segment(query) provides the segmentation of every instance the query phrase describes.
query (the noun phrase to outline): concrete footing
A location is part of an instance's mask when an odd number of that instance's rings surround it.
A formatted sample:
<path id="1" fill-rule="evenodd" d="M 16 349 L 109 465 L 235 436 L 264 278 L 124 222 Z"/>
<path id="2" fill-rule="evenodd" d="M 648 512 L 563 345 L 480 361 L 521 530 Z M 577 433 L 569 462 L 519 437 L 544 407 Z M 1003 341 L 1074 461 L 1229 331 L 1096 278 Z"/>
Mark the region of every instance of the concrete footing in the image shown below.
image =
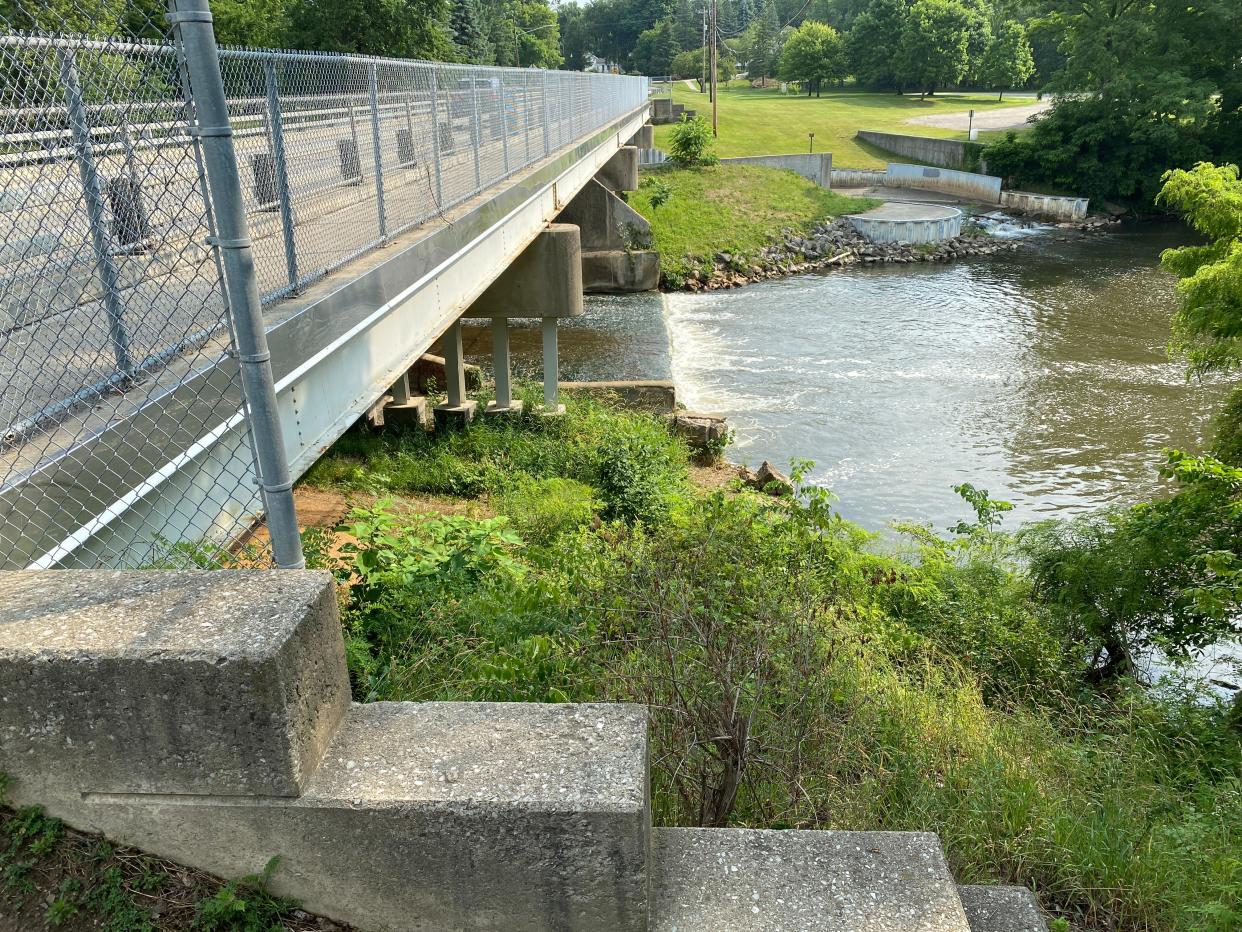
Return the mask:
<path id="1" fill-rule="evenodd" d="M 390 703 L 351 704 L 334 582 L 328 574 L 304 571 L 149 573 L 48 571 L 0 574 L 0 770 L 12 778 L 8 796 L 17 805 L 40 805 L 70 824 L 228 878 L 254 874 L 279 855 L 270 888 L 315 912 L 376 932 L 600 932 L 775 932 L 1047 932 L 1029 894 L 1019 889 L 956 887 L 934 834 L 652 828 L 648 785 L 647 712 L 640 706 L 618 704 Z"/>
<path id="2" fill-rule="evenodd" d="M 391 402 L 383 408 L 384 425 L 389 427 L 408 430 L 421 429 L 428 429 L 432 424 L 428 400 L 422 396 L 410 396 L 403 402 Z"/>
<path id="3" fill-rule="evenodd" d="M 507 404 L 502 404 L 496 401 L 492 401 L 488 403 L 483 412 L 484 416 L 491 418 L 512 417 L 516 418 L 522 415 L 524 408 L 524 403 L 520 400 L 514 400 L 510 399 Z"/>
<path id="4" fill-rule="evenodd" d="M 436 406 L 433 410 L 434 427 L 438 431 L 463 429 L 473 422 L 478 410 L 478 402 L 474 400 L 464 400 L 456 404 L 447 403 Z"/>

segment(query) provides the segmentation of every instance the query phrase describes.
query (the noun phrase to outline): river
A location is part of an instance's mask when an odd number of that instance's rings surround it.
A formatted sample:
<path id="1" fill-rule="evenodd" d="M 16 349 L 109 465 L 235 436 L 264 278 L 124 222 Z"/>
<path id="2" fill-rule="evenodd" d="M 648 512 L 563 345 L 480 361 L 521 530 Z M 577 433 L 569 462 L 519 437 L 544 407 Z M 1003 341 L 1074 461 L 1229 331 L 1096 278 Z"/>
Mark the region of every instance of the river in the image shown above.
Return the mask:
<path id="1" fill-rule="evenodd" d="M 946 264 L 863 267 L 800 276 L 712 293 L 589 298 L 587 316 L 562 326 L 562 377 L 568 379 L 673 378 L 687 407 L 726 414 L 738 433 L 729 458 L 754 465 L 767 458 L 785 470 L 795 456 L 816 462 L 810 479 L 836 493 L 841 514 L 875 530 L 895 519 L 925 521 L 941 529 L 970 514 L 951 487 L 967 480 L 1016 505 L 1005 525 L 1137 500 L 1157 491 L 1164 446 L 1202 447 L 1220 390 L 1186 381 L 1182 364 L 1168 359 L 1169 316 L 1176 304 L 1173 279 L 1157 267 L 1160 250 L 1189 240 L 1184 227 L 1143 223 L 1092 236 L 1051 232 L 1028 235 L 1019 251 Z M 538 376 L 538 332 L 532 321 L 514 336 L 517 369 Z"/>

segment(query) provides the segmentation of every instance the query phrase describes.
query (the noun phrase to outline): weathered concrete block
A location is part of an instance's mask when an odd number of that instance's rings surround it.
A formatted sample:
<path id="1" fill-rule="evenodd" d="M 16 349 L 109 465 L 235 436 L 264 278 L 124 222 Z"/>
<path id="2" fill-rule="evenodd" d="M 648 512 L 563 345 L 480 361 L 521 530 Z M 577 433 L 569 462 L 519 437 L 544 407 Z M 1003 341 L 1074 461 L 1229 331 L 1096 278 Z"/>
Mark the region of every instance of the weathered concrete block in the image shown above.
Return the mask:
<path id="1" fill-rule="evenodd" d="M 438 431 L 463 429 L 473 422 L 478 410 L 478 402 L 473 400 L 467 400 L 458 405 L 442 404 L 435 407 L 433 411 L 435 429 Z"/>
<path id="2" fill-rule="evenodd" d="M 685 440 L 691 449 L 699 453 L 719 452 L 729 435 L 727 420 L 724 415 L 708 413 L 683 411 L 671 414 L 668 418 L 670 429 Z"/>
<path id="3" fill-rule="evenodd" d="M 471 306 L 464 316 L 493 318 L 497 317 L 556 318 L 580 316 L 584 313 L 581 262 L 580 232 L 577 226 L 565 223 L 554 223 L 545 228 L 512 264 L 508 266 Z"/>
<path id="4" fill-rule="evenodd" d="M 972 932 L 1047 932 L 1047 926 L 1034 896 L 1028 888 L 1017 886 L 959 886 L 958 891 Z"/>
<path id="5" fill-rule="evenodd" d="M 428 400 L 422 396 L 412 396 L 404 403 L 388 402 L 383 409 L 383 417 L 385 426 L 401 429 L 427 429 L 431 423 Z"/>
<path id="6" fill-rule="evenodd" d="M 614 192 L 637 190 L 639 182 L 638 161 L 638 149 L 633 146 L 626 146 L 619 149 L 600 170 L 595 177 L 602 185 Z"/>
<path id="7" fill-rule="evenodd" d="M 967 920 L 936 836 L 928 833 L 745 830 L 739 829 L 656 829 L 653 836 L 651 932 L 776 932 L 780 930 L 824 932 L 970 932 Z"/>
<path id="8" fill-rule="evenodd" d="M 307 909 L 378 932 L 440 932 L 465 929 L 487 932 L 639 932 L 646 928 L 649 827 L 645 708 L 611 704 L 375 703 L 353 707 L 304 796 L 288 800 L 219 799 L 208 804 L 186 799 L 119 797 L 66 799 L 52 809 L 68 820 L 154 852 L 230 877 L 255 872 L 274 854 L 282 856 L 272 881 L 275 892 L 297 898 Z"/>
<path id="9" fill-rule="evenodd" d="M 120 572 L 58 570 L 0 573 L 0 767 L 33 792 L 44 786 L 79 792 L 291 796 L 301 793 L 349 705 L 349 687 L 334 586 L 328 573 L 298 571 Z"/>
<path id="10" fill-rule="evenodd" d="M 651 101 L 652 107 L 652 113 L 651 122 L 656 125 L 660 125 L 674 122 L 673 113 L 673 102 L 671 98 L 656 98 Z"/>
<path id="11" fill-rule="evenodd" d="M 660 272 L 660 254 L 653 250 L 601 250 L 582 254 L 582 282 L 585 293 L 626 293 L 652 290 L 658 287 Z"/>

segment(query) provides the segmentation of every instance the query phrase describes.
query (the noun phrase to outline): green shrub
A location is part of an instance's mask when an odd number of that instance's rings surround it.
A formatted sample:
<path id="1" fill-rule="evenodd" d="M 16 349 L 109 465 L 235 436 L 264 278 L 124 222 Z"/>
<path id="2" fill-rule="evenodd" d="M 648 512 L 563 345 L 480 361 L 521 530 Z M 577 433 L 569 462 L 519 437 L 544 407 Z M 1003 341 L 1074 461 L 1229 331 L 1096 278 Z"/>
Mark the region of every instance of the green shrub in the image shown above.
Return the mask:
<path id="1" fill-rule="evenodd" d="M 714 153 L 714 137 L 710 126 L 704 118 L 698 116 L 691 118 L 683 116 L 682 120 L 673 127 L 670 136 L 669 148 L 672 161 L 681 167 L 692 167 L 715 164 L 719 161 Z"/>
<path id="2" fill-rule="evenodd" d="M 603 508 L 591 487 L 575 480 L 554 477 L 543 479 L 524 478 L 500 497 L 498 503 L 501 511 L 508 515 L 521 535 L 529 542 L 541 546 L 551 544 L 559 535 L 574 531 L 592 521 Z"/>
<path id="3" fill-rule="evenodd" d="M 594 484 L 604 502 L 604 517 L 630 522 L 641 521 L 653 524 L 662 522 L 668 515 L 675 496 L 685 488 L 687 452 L 683 444 L 671 438 L 663 426 L 650 421 L 641 429 L 634 429 L 627 423 L 618 423 L 601 433 L 593 453 Z"/>

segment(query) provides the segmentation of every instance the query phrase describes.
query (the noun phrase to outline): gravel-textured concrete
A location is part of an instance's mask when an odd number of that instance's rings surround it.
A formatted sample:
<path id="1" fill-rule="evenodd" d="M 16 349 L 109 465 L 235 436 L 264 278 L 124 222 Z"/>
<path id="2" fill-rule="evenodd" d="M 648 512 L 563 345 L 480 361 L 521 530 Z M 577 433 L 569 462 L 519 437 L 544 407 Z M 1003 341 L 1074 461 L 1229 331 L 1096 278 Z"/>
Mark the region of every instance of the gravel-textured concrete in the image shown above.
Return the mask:
<path id="1" fill-rule="evenodd" d="M 968 918 L 971 932 L 1047 932 L 1047 926 L 1033 894 L 1027 888 L 1018 886 L 960 886 L 959 895 Z"/>
<path id="2" fill-rule="evenodd" d="M 349 704 L 349 688 L 334 589 L 329 574 L 303 571 L 130 572 L 60 571 L 0 573 L 0 769 L 26 781 L 90 792 L 297 795 L 318 763 Z"/>
<path id="3" fill-rule="evenodd" d="M 279 854 L 272 889 L 299 900 L 306 909 L 376 932 L 441 932 L 466 929 L 493 932 L 641 932 L 646 928 L 649 827 L 645 708 L 620 705 L 449 703 L 379 703 L 354 706 L 301 799 L 192 798 L 121 795 L 71 795 L 39 800 L 70 823 L 225 876 L 251 874 Z"/>
<path id="4" fill-rule="evenodd" d="M 968 932 L 967 920 L 936 836 L 926 833 L 672 829 L 657 829 L 653 837 L 652 932 L 960 932 Z"/>

